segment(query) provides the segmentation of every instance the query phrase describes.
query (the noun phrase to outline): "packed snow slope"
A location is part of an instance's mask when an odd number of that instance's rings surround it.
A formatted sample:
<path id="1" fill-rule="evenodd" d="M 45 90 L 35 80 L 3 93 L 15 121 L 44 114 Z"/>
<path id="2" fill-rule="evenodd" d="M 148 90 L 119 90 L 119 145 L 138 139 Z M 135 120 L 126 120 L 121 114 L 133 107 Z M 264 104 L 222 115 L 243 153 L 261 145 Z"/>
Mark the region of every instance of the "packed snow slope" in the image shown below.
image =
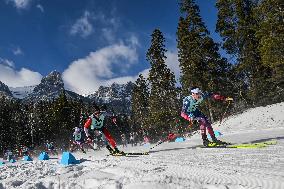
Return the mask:
<path id="1" fill-rule="evenodd" d="M 63 166 L 58 163 L 58 157 L 54 157 L 50 160 L 44 161 L 35 160 L 31 162 L 27 162 L 19 161 L 15 163 L 7 163 L 0 167 L 0 188 L 13 188 L 68 189 L 114 188 L 121 189 L 171 189 L 175 188 L 210 189 L 246 189 L 250 188 L 261 189 L 284 189 L 284 103 L 280 103 L 269 106 L 251 109 L 239 115 L 232 116 L 226 119 L 221 125 L 217 124 L 213 126 L 215 130 L 220 131 L 223 135 L 218 138 L 234 143 L 240 143 L 262 141 L 274 139 L 277 140 L 277 144 L 262 148 L 246 149 L 224 148 L 201 148 L 197 147 L 201 142 L 200 135 L 196 134 L 183 142 L 178 142 L 164 143 L 153 149 L 149 156 L 119 157 L 107 156 L 106 148 L 95 152 L 89 150 L 86 155 L 79 152 L 73 154 L 77 159 L 81 159 L 81 163 L 76 165 L 68 166 Z M 129 146 L 125 148 L 119 147 L 128 152 L 134 152 L 145 151 L 151 147 L 147 146 L 139 146 L 133 147 Z"/>

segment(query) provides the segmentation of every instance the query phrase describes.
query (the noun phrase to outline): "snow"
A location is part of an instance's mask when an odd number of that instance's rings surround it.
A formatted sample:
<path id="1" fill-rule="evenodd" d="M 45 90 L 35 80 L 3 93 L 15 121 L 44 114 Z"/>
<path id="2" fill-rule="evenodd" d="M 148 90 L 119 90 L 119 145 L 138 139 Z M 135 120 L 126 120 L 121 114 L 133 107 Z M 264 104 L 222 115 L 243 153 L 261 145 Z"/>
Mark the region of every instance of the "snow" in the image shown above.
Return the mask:
<path id="1" fill-rule="evenodd" d="M 9 87 L 9 88 L 13 95 L 13 97 L 17 98 L 22 99 L 29 95 L 29 94 L 33 92 L 33 88 L 34 90 L 35 86 L 25 86 L 23 87 Z"/>
<path id="2" fill-rule="evenodd" d="M 218 123 L 213 125 L 214 129 L 220 131 L 223 135 L 219 137 L 222 140 L 234 143 L 252 142 L 262 140 L 277 140 L 277 144 L 262 148 L 249 149 L 219 148 L 202 148 L 196 147 L 201 144 L 200 133 L 186 139 L 184 142 L 166 142 L 153 149 L 148 156 L 119 157 L 107 156 L 107 150 L 103 149 L 99 151 L 88 151 L 86 155 L 79 152 L 73 154 L 77 159 L 81 159 L 81 163 L 76 165 L 66 166 L 58 164 L 58 157 L 51 157 L 51 159 L 46 161 L 40 161 L 35 158 L 32 162 L 19 161 L 15 163 L 6 163 L 0 167 L 0 188 L 35 188 L 62 189 L 66 188 L 77 189 L 105 188 L 130 189 L 144 189 L 148 188 L 159 189 L 186 188 L 199 189 L 245 189 L 249 188 L 266 189 L 284 189 L 284 103 L 279 103 L 270 106 L 251 109 L 241 114 L 232 116 L 224 120 L 221 125 Z M 146 151 L 151 146 L 139 146 L 131 147 L 129 144 L 127 148 L 123 148 L 119 146 L 122 150 L 129 152 L 139 152 Z"/>

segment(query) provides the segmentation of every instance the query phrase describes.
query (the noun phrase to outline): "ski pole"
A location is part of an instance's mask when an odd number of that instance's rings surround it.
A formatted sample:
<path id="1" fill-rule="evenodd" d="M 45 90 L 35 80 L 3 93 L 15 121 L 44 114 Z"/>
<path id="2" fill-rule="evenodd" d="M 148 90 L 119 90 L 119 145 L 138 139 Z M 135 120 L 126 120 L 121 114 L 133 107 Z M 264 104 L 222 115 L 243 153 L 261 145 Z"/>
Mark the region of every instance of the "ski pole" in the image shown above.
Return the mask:
<path id="1" fill-rule="evenodd" d="M 158 142 L 155 146 L 154 146 L 149 149 L 149 151 L 158 146 L 166 141 L 166 140 Z"/>
<path id="2" fill-rule="evenodd" d="M 160 141 L 154 146 L 149 149 L 149 151 L 163 143 L 172 139 L 173 139 L 173 138 L 175 134 L 170 134 L 172 135 L 167 136 L 165 140 Z"/>

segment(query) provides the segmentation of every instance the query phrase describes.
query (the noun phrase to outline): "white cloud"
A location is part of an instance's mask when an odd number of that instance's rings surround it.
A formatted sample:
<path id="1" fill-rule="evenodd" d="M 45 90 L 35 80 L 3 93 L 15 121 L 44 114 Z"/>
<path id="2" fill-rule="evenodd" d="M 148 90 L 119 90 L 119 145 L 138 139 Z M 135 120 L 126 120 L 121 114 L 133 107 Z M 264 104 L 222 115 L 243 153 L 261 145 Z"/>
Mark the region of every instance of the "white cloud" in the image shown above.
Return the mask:
<path id="1" fill-rule="evenodd" d="M 122 72 L 125 67 L 130 67 L 130 65 L 137 63 L 138 57 L 136 49 L 131 46 L 127 46 L 123 44 L 114 44 L 101 49 L 95 52 L 91 52 L 87 57 L 73 61 L 69 66 L 63 73 L 63 79 L 66 87 L 75 92 L 82 94 L 90 94 L 97 90 L 99 86 L 103 85 L 104 86 L 109 85 L 111 81 L 115 81 L 118 83 L 123 83 L 129 81 L 133 77 L 122 77 L 116 78 L 117 75 L 114 72 L 114 68 L 116 73 Z"/>
<path id="2" fill-rule="evenodd" d="M 109 42 L 111 43 L 115 41 L 115 36 L 114 31 L 110 28 L 102 28 L 102 34 L 105 39 Z"/>
<path id="3" fill-rule="evenodd" d="M 42 76 L 42 75 L 37 72 L 35 72 L 25 68 L 21 68 L 19 71 L 15 70 L 13 62 L 6 59 L 4 59 L 0 58 L 0 81 L 1 81 L 10 87 L 14 87 L 27 86 L 35 85 L 40 83 Z"/>
<path id="4" fill-rule="evenodd" d="M 7 3 L 11 2 L 12 3 L 13 3 L 16 8 L 19 9 L 26 9 L 28 7 L 32 0 L 6 0 Z"/>
<path id="5" fill-rule="evenodd" d="M 165 61 L 166 64 L 171 71 L 174 72 L 175 76 L 175 78 L 177 81 L 180 77 L 181 73 L 180 73 L 181 71 L 179 65 L 178 56 L 176 51 L 172 51 L 170 50 L 165 53 L 165 54 L 167 58 Z"/>
<path id="6" fill-rule="evenodd" d="M 14 68 L 14 62 L 9 60 L 0 58 L 0 64 L 2 64 L 9 67 Z"/>
<path id="7" fill-rule="evenodd" d="M 16 55 L 23 55 L 24 54 L 20 47 L 15 47 L 17 48 L 13 49 L 13 54 Z"/>
<path id="8" fill-rule="evenodd" d="M 90 13 L 87 11 L 85 11 L 83 16 L 77 20 L 76 21 L 72 26 L 70 32 L 71 35 L 78 35 L 84 38 L 90 35 L 93 31 L 93 26 L 90 22 Z"/>
<path id="9" fill-rule="evenodd" d="M 100 35 L 110 44 L 111 44 L 115 43 L 118 37 L 117 36 L 117 31 L 119 28 L 120 24 L 120 20 L 118 16 L 110 15 L 105 15 L 104 13 L 100 12 L 95 14 L 93 13 L 91 14 L 90 19 L 94 20 L 97 24 L 98 27 L 103 29 L 97 30 L 101 32 L 99 35 Z"/>
<path id="10" fill-rule="evenodd" d="M 140 44 L 138 38 L 133 34 L 127 39 L 127 43 L 128 41 L 131 45 L 136 46 L 140 46 Z"/>
<path id="11" fill-rule="evenodd" d="M 133 64 L 137 62 L 137 56 L 136 48 L 139 44 L 138 39 L 133 35 L 128 42 L 127 46 L 122 43 L 108 46 L 99 50 L 95 52 L 91 52 L 87 57 L 73 61 L 69 66 L 63 73 L 63 79 L 66 87 L 70 90 L 75 92 L 79 94 L 86 95 L 94 93 L 100 86 L 109 86 L 114 83 L 122 84 L 126 83 L 130 81 L 135 82 L 141 73 L 144 77 L 144 78 L 148 78 L 150 68 L 143 70 L 134 76 L 129 74 L 129 70 Z M 175 75 L 177 81 L 180 76 L 180 71 L 177 53 L 174 49 L 166 52 L 167 59 L 165 61 L 168 67 Z M 126 76 L 117 77 L 115 73 L 118 73 Z M 123 65 L 122 62 L 126 62 Z M 121 66 L 118 68 L 119 64 Z M 112 69 L 116 69 L 115 71 Z"/>
<path id="12" fill-rule="evenodd" d="M 140 72 L 137 75 L 133 76 L 129 76 L 119 77 L 107 80 L 104 82 L 104 86 L 109 86 L 114 83 L 123 84 L 124 84 L 130 81 L 133 82 L 135 82 L 139 76 L 141 74 L 142 74 L 144 78 L 148 78 L 149 76 L 149 70 L 151 69 L 146 69 Z"/>
<path id="13" fill-rule="evenodd" d="M 37 4 L 36 7 L 43 13 L 44 13 L 44 9 L 42 5 L 41 4 Z"/>

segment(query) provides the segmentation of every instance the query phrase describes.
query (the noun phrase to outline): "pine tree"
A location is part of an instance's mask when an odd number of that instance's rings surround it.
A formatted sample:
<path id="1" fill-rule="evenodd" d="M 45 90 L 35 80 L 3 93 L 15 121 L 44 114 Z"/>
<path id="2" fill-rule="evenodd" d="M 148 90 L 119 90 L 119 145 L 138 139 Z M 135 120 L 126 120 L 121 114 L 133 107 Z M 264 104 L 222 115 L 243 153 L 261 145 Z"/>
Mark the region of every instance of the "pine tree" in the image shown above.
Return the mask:
<path id="1" fill-rule="evenodd" d="M 166 65 L 165 62 L 166 57 L 165 54 L 166 50 L 164 45 L 165 41 L 162 33 L 159 29 L 155 29 L 152 34 L 151 46 L 148 50 L 146 55 L 147 59 L 150 63 L 151 67 L 149 73 L 149 78 L 148 78 L 151 88 L 149 100 L 149 121 L 148 123 L 149 133 L 153 138 L 158 137 L 165 133 L 170 132 L 171 128 L 175 126 L 175 122 L 176 116 L 178 111 L 176 110 L 177 102 L 176 103 L 177 95 L 175 85 L 175 79 L 174 75 Z"/>
<path id="2" fill-rule="evenodd" d="M 249 93 L 250 98 L 254 103 L 258 101 L 261 97 L 265 95 L 263 92 L 265 88 L 270 86 L 266 78 L 271 78 L 271 70 L 266 66 L 262 64 L 260 55 L 259 46 L 259 40 L 256 36 L 256 31 L 259 26 L 257 20 L 255 16 L 255 11 L 258 4 L 258 0 L 218 0 L 216 4 L 218 11 L 218 18 L 216 27 L 216 31 L 219 32 L 224 41 L 223 48 L 230 54 L 234 56 L 237 62 L 236 67 L 237 75 L 240 79 L 244 81 L 243 83 L 248 86 L 247 91 L 245 91 Z M 263 85 L 259 85 L 260 82 Z"/>
<path id="3" fill-rule="evenodd" d="M 134 85 L 132 93 L 132 97 L 131 104 L 133 116 L 133 124 L 138 127 L 134 130 L 138 130 L 138 128 L 146 128 L 149 114 L 149 101 L 148 103 L 149 97 L 149 88 L 146 79 L 142 76 L 144 75 L 140 74 Z"/>
<path id="4" fill-rule="evenodd" d="M 72 122 L 72 108 L 67 100 L 66 96 L 65 91 L 62 91 L 59 96 L 59 98 L 54 101 L 52 105 L 52 107 L 49 111 L 49 116 L 51 116 L 49 119 L 49 124 L 51 135 L 53 135 L 54 136 L 50 139 L 57 139 L 58 141 L 57 142 L 59 145 L 68 143 L 68 140 L 74 126 L 74 122 Z"/>
<path id="5" fill-rule="evenodd" d="M 272 70 L 272 76 L 269 82 L 272 90 L 266 90 L 269 91 L 274 91 L 271 93 L 269 93 L 271 98 L 270 101 L 275 102 L 284 100 L 284 2 L 280 0 L 268 0 L 264 1 L 261 1 L 257 9 L 256 15 L 258 22 L 260 26 L 257 31 L 256 35 L 260 40 L 259 47 L 261 59 L 264 65 L 269 66 Z"/>
<path id="6" fill-rule="evenodd" d="M 200 16 L 199 12 L 199 7 L 191 0 L 182 0 L 180 4 L 180 10 L 183 15 L 179 20 L 178 28 L 177 33 L 177 42 L 179 61 L 182 74 L 180 79 L 182 87 L 183 95 L 184 96 L 188 95 L 188 89 L 193 86 L 200 86 L 201 88 L 205 88 L 205 82 L 203 79 L 203 70 L 205 66 L 204 63 L 202 53 L 202 46 L 203 44 L 202 39 L 210 33 L 206 28 Z"/>
<path id="7" fill-rule="evenodd" d="M 11 119 L 13 118 L 12 115 L 12 110 L 10 109 L 11 105 L 11 101 L 10 101 L 3 96 L 0 99 L 1 106 L 0 107 L 0 147 L 1 153 L 9 147 L 10 149 L 12 146 L 13 145 L 11 140 L 16 139 L 14 135 L 12 135 L 13 131 L 13 127 Z"/>

